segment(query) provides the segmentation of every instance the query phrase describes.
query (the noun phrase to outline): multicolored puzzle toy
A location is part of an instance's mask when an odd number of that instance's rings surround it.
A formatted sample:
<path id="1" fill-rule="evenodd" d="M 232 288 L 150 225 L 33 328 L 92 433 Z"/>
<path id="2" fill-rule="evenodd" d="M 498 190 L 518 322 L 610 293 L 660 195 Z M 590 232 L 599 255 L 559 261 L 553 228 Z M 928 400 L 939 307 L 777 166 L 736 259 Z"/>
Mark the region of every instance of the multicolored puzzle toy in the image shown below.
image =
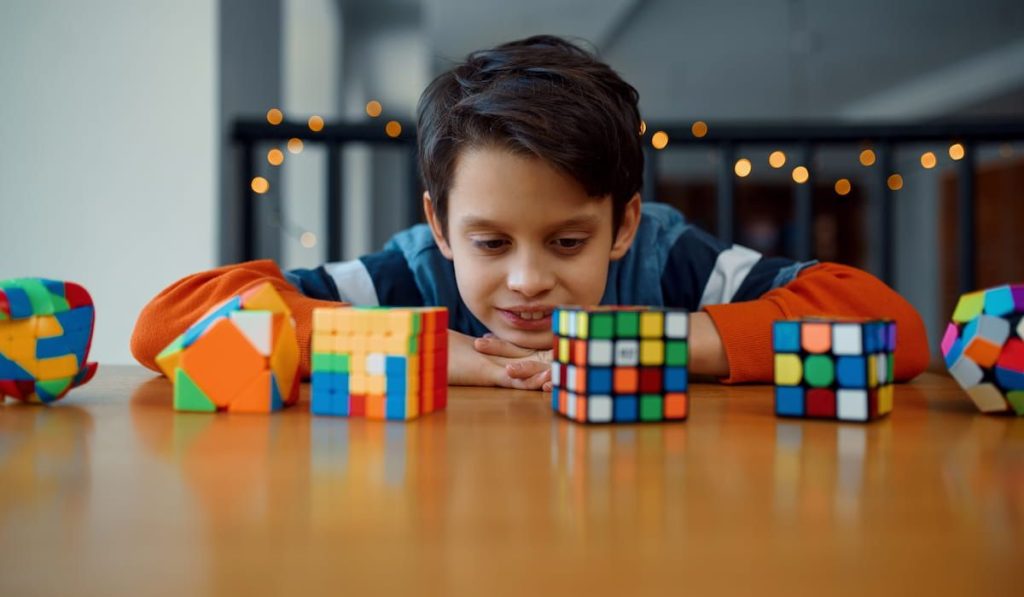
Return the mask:
<path id="1" fill-rule="evenodd" d="M 941 343 L 941 348 L 948 370 L 981 411 L 988 413 L 1014 412 L 1018 415 L 1024 415 L 1024 283 L 995 287 L 966 294 L 960 297 Z"/>
<path id="2" fill-rule="evenodd" d="M 60 399 L 72 388 L 88 382 L 97 371 L 97 364 L 86 362 L 91 344 L 95 317 L 92 299 L 84 288 L 74 283 L 38 278 L 20 278 L 0 281 L 0 403 L 8 396 L 25 402 L 50 403 Z"/>
<path id="3" fill-rule="evenodd" d="M 395 420 L 407 420 L 445 408 L 447 401 L 447 345 L 448 311 L 442 307 L 407 308 L 344 307 L 315 309 L 312 348 L 312 414 Z"/>
<path id="4" fill-rule="evenodd" d="M 894 357 L 896 342 L 896 322 L 885 320 L 863 321 L 807 319 L 774 322 L 773 339 L 775 382 L 775 408 L 777 416 L 834 419 L 846 421 L 868 421 L 887 415 L 893 408 Z"/>
<path id="5" fill-rule="evenodd" d="M 265 283 L 231 298 L 208 312 L 163 350 L 156 359 L 162 371 L 174 384 L 174 409 L 181 411 L 213 412 L 218 411 L 266 413 L 277 410 L 298 400 L 299 374 L 299 351 L 294 320 L 290 310 L 270 283 Z"/>
<path id="6" fill-rule="evenodd" d="M 559 307 L 552 315 L 554 338 L 554 357 L 552 365 L 552 409 L 572 420 L 590 423 L 685 420 L 688 414 L 688 312 L 681 310 L 634 307 Z"/>

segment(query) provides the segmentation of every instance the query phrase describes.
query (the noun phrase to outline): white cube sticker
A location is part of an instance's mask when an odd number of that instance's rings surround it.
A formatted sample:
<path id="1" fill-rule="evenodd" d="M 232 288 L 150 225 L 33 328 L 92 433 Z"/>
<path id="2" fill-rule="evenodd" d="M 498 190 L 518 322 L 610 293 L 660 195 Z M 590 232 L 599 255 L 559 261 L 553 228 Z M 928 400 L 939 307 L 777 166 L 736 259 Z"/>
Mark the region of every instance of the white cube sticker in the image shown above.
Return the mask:
<path id="1" fill-rule="evenodd" d="M 607 367 L 612 365 L 613 359 L 613 344 L 611 340 L 588 340 L 588 353 L 587 362 L 588 366 L 594 366 Z"/>
<path id="2" fill-rule="evenodd" d="M 639 365 L 639 342 L 636 340 L 619 340 L 615 342 L 614 366 L 623 367 L 634 367 Z"/>
<path id="3" fill-rule="evenodd" d="M 864 390 L 839 389 L 837 393 L 837 418 L 843 420 L 866 421 L 869 413 L 868 404 L 868 393 Z"/>

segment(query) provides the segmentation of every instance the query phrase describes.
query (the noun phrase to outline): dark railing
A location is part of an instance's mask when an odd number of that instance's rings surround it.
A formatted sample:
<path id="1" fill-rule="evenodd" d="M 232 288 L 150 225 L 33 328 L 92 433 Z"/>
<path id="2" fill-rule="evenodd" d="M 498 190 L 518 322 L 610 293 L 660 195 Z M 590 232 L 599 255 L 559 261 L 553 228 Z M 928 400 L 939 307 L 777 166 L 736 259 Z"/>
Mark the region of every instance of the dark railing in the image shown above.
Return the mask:
<path id="1" fill-rule="evenodd" d="M 871 195 L 884 200 L 876 202 L 877 216 L 882 225 L 880 277 L 891 284 L 894 277 L 894 201 L 886 179 L 891 175 L 894 151 L 900 145 L 926 142 L 961 143 L 964 148 L 964 157 L 958 161 L 958 222 L 959 288 L 963 293 L 975 287 L 975 186 L 974 182 L 977 146 L 982 143 L 1024 140 L 1024 121 L 1014 122 L 940 122 L 924 124 L 837 124 L 833 123 L 761 124 L 711 123 L 703 137 L 693 136 L 690 124 L 648 124 L 647 131 L 664 131 L 671 141 L 665 151 L 687 147 L 703 146 L 715 149 L 719 153 L 716 189 L 717 236 L 730 244 L 734 237 L 734 203 L 736 180 L 733 170 L 737 146 L 797 146 L 797 163 L 809 166 L 816 147 L 871 145 L 876 155 L 876 166 L 872 171 Z M 254 193 L 250 187 L 256 166 L 256 146 L 298 138 L 304 142 L 324 145 L 327 149 L 326 211 L 327 225 L 327 259 L 333 262 L 342 258 L 342 147 L 351 143 L 404 146 L 408 152 L 410 167 L 406 176 L 415 181 L 415 131 L 411 124 L 402 122 L 402 133 L 394 138 L 388 136 L 380 123 L 330 124 L 315 133 L 306 124 L 289 122 L 273 126 L 262 120 L 236 121 L 232 134 L 232 141 L 240 147 L 242 181 L 239 205 L 243 225 L 237 253 L 244 260 L 255 258 L 255 229 Z M 812 258 L 813 178 L 815 170 L 811 167 L 811 180 L 794 186 L 794 228 L 796 237 L 794 258 L 804 260 Z M 644 178 L 645 200 L 654 202 L 660 152 L 648 148 Z M 419 202 L 417 194 L 410 202 L 410 213 L 417 213 Z"/>

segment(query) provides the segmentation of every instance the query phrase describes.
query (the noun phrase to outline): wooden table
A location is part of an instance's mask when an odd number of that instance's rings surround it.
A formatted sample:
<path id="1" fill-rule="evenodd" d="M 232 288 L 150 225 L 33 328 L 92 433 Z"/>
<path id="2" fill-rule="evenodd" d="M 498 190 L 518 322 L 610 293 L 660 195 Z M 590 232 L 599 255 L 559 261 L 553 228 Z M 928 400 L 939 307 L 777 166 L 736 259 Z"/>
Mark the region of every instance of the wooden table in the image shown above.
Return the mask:
<path id="1" fill-rule="evenodd" d="M 0 595 L 224 594 L 400 592 L 406 594 L 815 594 L 1024 594 L 1024 420 L 980 415 L 948 378 L 930 373 L 896 391 L 896 412 L 887 420 L 866 425 L 775 419 L 769 387 L 694 386 L 691 417 L 687 423 L 585 427 L 552 416 L 546 394 L 474 388 L 453 388 L 448 410 L 408 424 L 310 417 L 306 402 L 275 416 L 174 413 L 167 381 L 137 367 L 102 367 L 96 379 L 51 408 L 8 403 L 0 409 Z"/>

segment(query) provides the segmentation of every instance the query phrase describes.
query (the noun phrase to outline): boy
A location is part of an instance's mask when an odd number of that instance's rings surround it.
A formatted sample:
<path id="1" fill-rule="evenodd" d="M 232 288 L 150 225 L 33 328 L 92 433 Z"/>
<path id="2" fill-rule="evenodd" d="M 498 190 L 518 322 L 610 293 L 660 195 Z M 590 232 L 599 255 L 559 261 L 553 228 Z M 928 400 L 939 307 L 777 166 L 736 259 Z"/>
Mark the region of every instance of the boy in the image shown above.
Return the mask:
<path id="1" fill-rule="evenodd" d="M 551 310 L 558 304 L 629 304 L 680 307 L 691 310 L 691 373 L 718 376 L 729 382 L 768 382 L 772 380 L 771 324 L 774 319 L 810 315 L 893 318 L 900 329 L 894 375 L 904 381 L 923 371 L 929 356 L 923 323 L 914 308 L 887 286 L 865 272 L 835 264 L 799 263 L 724 244 L 684 221 L 680 213 L 665 205 L 640 205 L 643 159 L 637 91 L 589 53 L 555 36 L 537 36 L 476 53 L 430 83 L 418 107 L 419 161 L 425 184 L 423 206 L 427 222 L 397 234 L 382 251 L 356 260 L 283 273 L 269 260 L 243 263 L 193 275 L 164 290 L 142 311 L 132 338 L 132 352 L 141 363 L 155 370 L 154 355 L 212 305 L 250 286 L 270 280 L 293 309 L 299 331 L 304 376 L 308 375 L 311 310 L 343 301 L 358 305 L 440 305 L 450 308 L 449 382 L 458 385 L 494 385 L 526 389 L 550 389 Z"/>

